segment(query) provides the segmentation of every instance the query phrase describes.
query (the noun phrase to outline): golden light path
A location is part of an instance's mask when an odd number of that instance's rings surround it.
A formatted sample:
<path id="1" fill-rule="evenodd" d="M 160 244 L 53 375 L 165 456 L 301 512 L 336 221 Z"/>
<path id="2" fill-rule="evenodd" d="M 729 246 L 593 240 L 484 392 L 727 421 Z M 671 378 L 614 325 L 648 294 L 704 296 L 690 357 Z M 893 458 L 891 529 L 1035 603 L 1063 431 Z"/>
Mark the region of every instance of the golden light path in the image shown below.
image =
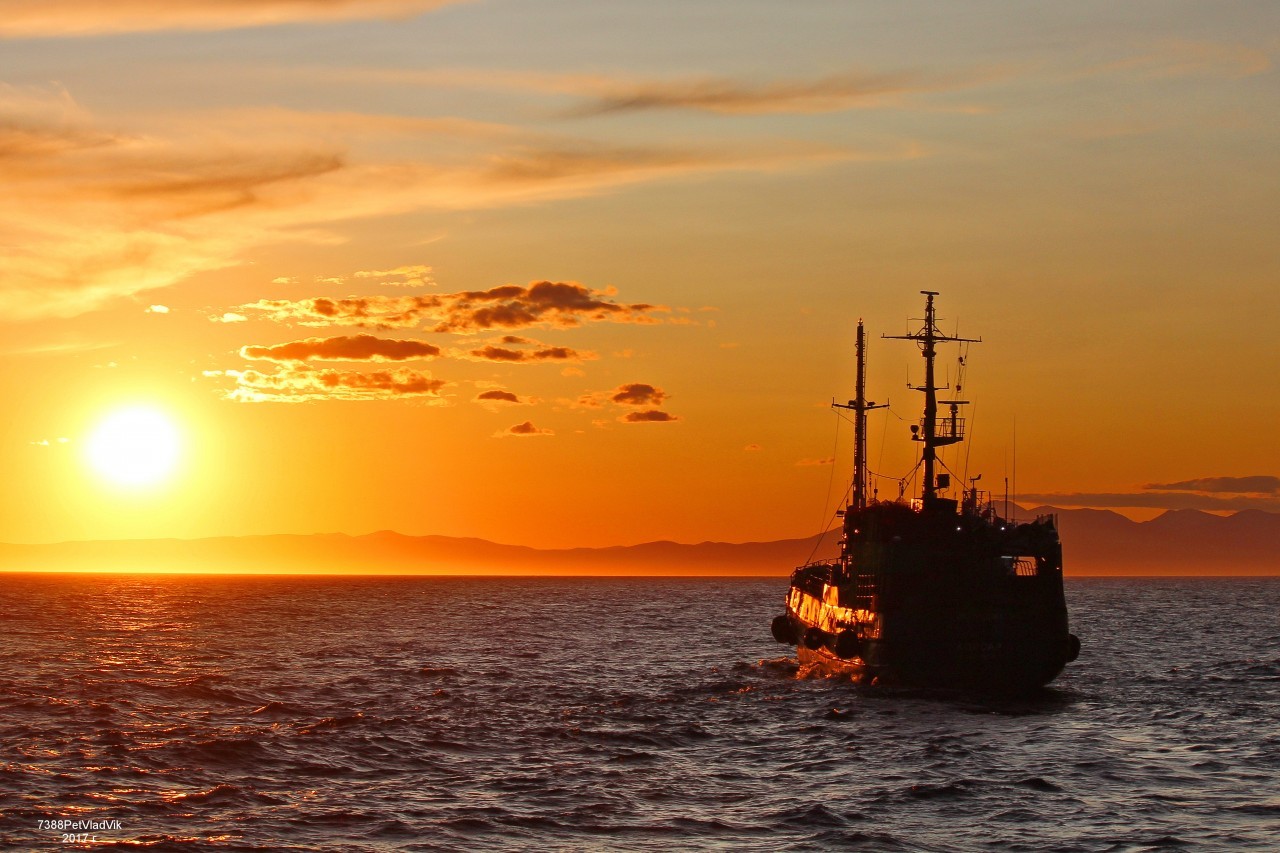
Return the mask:
<path id="1" fill-rule="evenodd" d="M 179 431 L 171 418 L 157 409 L 145 406 L 133 406 L 112 412 L 95 427 L 86 444 L 86 459 L 93 470 L 104 479 L 115 485 L 134 488 L 156 485 L 168 479 L 177 467 L 181 446 Z"/>

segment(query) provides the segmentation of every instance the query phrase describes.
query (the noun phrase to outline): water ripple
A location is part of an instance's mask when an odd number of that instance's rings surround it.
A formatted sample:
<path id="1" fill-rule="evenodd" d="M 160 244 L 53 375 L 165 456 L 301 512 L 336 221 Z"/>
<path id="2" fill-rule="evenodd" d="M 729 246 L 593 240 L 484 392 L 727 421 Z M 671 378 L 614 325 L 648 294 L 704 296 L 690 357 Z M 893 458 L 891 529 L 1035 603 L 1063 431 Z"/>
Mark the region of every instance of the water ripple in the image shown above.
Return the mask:
<path id="1" fill-rule="evenodd" d="M 0 613 L 10 615 L 0 659 L 0 739 L 11 747 L 0 759 L 0 846 L 25 849 L 55 845 L 61 834 L 38 821 L 97 821 L 95 847 L 138 849 L 425 851 L 486 847 L 519 850 L 1058 850 L 1269 849 L 1280 819 L 1280 739 L 1273 727 L 1280 696 L 1280 580 L 1073 580 L 1067 584 L 1075 631 L 1086 640 L 1081 659 L 1042 695 L 1016 701 L 796 678 L 797 664 L 767 634 L 786 585 L 781 580 L 171 577 L 6 575 L 0 578 Z"/>

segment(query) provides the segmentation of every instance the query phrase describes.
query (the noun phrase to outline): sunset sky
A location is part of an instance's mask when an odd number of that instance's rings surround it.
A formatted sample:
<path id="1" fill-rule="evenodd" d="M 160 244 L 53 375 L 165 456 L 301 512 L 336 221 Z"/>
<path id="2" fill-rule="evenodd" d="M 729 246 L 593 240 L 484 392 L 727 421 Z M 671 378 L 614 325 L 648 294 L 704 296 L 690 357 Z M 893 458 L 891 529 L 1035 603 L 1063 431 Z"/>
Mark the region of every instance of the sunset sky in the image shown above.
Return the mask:
<path id="1" fill-rule="evenodd" d="M 878 336 L 903 333 L 935 289 L 944 330 L 974 337 L 964 389 L 975 441 L 945 457 L 999 493 L 1014 468 L 1024 502 L 1119 508 L 1143 518 L 1163 507 L 1280 510 L 1280 5 L 1268 3 L 974 3 L 537 0 L 218 0 L 0 0 L 0 388 L 7 412 L 0 430 L 0 542 L 374 531 L 480 537 L 541 547 L 794 538 L 820 531 L 849 477 L 851 430 L 828 407 L 853 395 L 853 332 L 860 316 L 871 334 L 870 396 L 892 407 L 871 420 L 870 466 L 895 478 L 911 470 L 921 359 L 912 345 Z M 136 412 L 163 425 L 143 436 L 165 470 L 139 473 L 109 435 Z"/>

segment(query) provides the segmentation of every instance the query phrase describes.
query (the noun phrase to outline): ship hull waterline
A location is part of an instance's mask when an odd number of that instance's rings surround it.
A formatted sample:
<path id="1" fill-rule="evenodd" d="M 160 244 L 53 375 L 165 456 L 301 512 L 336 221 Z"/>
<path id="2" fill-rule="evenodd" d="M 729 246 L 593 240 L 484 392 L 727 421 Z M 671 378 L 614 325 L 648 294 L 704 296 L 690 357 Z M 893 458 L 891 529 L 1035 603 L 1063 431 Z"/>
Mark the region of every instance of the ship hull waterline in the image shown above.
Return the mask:
<path id="1" fill-rule="evenodd" d="M 800 644 L 795 651 L 799 665 L 798 677 L 818 677 L 848 679 L 854 683 L 865 685 L 911 687 L 1003 694 L 1023 694 L 1040 690 L 1054 681 L 1064 668 L 1066 661 L 1057 664 L 1025 661 L 997 663 L 993 661 L 977 666 L 958 667 L 947 673 L 933 671 L 915 672 L 889 666 L 870 666 L 860 657 L 843 659 L 824 647 L 812 649 Z"/>

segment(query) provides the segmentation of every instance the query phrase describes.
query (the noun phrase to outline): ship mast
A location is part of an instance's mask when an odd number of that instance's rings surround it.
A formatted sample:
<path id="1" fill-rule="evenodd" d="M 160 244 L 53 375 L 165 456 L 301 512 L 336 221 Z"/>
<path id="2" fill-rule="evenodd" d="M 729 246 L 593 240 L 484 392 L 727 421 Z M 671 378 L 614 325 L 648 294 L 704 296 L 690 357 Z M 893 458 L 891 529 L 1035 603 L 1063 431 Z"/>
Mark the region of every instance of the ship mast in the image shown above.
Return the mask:
<path id="1" fill-rule="evenodd" d="M 939 432 L 937 391 L 950 387 L 935 385 L 935 368 L 936 344 L 948 342 L 980 342 L 982 339 L 968 339 L 944 334 L 937 328 L 934 299 L 938 292 L 920 291 L 927 298 L 923 328 L 913 334 L 898 336 L 881 336 L 886 338 L 917 341 L 926 363 L 925 382 L 921 386 L 907 386 L 925 393 L 924 413 L 920 426 L 912 425 L 913 440 L 923 442 L 924 482 L 922 492 L 923 506 L 927 511 L 936 503 L 938 486 L 935 473 L 936 463 L 936 448 L 963 441 L 963 420 L 957 417 L 958 407 L 968 401 L 958 400 L 940 401 L 950 406 L 950 417 L 943 420 L 944 429 Z"/>
<path id="2" fill-rule="evenodd" d="M 832 403 L 834 407 L 853 410 L 855 414 L 854 473 L 852 499 L 849 510 L 861 510 L 867 506 L 867 492 L 868 472 L 866 460 L 867 451 L 866 430 L 866 411 L 878 408 L 883 408 L 888 404 L 877 404 L 866 401 L 865 392 L 866 352 L 864 322 L 859 318 L 856 336 L 856 378 L 855 399 L 845 404 Z"/>

